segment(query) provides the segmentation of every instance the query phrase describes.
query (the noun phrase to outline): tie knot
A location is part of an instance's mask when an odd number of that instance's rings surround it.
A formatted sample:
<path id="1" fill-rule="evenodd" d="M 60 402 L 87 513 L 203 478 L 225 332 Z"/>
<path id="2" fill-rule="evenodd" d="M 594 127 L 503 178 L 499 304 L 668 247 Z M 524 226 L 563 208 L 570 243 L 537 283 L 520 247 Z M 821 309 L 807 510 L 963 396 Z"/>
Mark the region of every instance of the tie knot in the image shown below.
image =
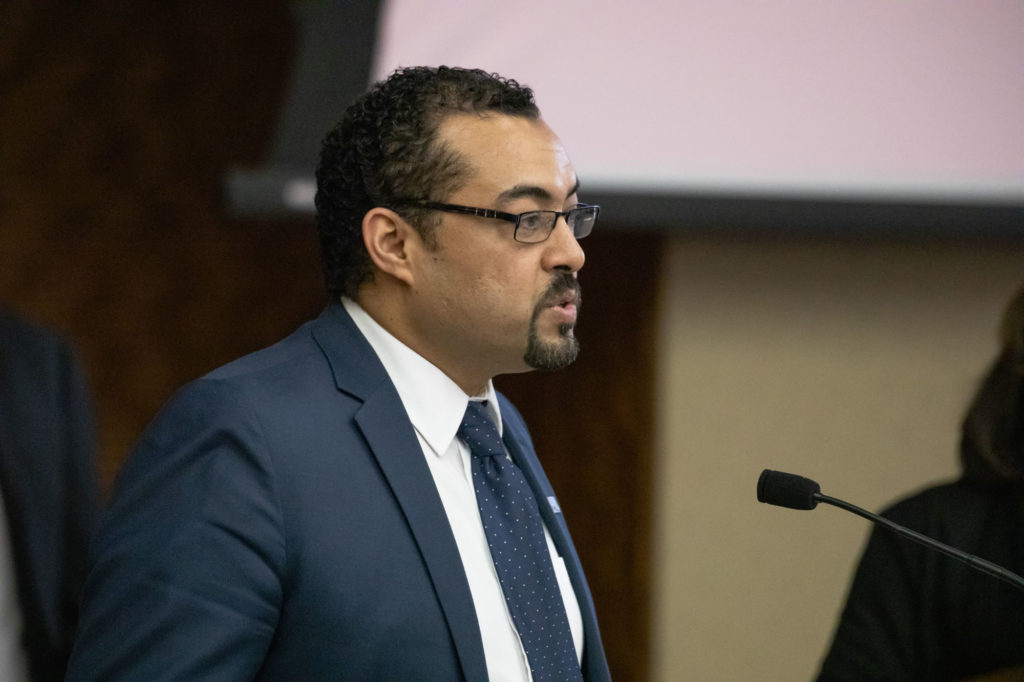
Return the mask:
<path id="1" fill-rule="evenodd" d="M 457 433 L 468 445 L 473 455 L 484 456 L 492 456 L 504 454 L 504 448 L 496 427 L 488 414 L 485 401 L 470 401 Z"/>

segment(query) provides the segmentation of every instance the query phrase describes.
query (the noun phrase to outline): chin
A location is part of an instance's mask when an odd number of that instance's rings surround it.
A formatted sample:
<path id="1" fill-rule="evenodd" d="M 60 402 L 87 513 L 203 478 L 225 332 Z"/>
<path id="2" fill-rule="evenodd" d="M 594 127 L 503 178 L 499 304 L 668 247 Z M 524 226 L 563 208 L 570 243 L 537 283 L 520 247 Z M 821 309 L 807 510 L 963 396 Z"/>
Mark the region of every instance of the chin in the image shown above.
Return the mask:
<path id="1" fill-rule="evenodd" d="M 525 362 L 530 368 L 538 370 L 554 371 L 566 368 L 574 362 L 579 353 L 579 344 L 577 340 L 572 334 L 570 329 L 569 334 L 560 336 L 556 341 L 542 341 L 532 335 L 524 357 Z"/>

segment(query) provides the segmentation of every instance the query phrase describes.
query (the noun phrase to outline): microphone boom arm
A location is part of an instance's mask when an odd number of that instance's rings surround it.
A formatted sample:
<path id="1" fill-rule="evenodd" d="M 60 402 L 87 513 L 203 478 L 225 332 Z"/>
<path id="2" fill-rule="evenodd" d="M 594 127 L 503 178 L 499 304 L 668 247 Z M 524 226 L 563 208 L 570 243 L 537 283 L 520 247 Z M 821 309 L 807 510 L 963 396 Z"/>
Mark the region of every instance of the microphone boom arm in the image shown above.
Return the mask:
<path id="1" fill-rule="evenodd" d="M 957 549 L 927 536 L 895 523 L 884 517 L 874 514 L 847 502 L 815 491 L 812 495 L 814 500 L 840 508 L 879 524 L 889 530 L 903 537 L 919 543 L 964 563 L 991 576 L 1004 581 L 1023 591 L 1024 591 L 1024 578 L 1004 568 L 980 558 Z"/>

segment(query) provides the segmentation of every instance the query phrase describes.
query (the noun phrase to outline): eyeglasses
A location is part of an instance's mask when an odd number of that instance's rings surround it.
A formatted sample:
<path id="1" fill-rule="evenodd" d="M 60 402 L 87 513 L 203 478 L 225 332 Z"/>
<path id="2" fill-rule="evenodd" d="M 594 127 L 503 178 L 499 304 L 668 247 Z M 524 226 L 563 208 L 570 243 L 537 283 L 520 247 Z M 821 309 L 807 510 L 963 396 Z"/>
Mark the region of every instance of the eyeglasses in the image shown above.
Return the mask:
<path id="1" fill-rule="evenodd" d="M 582 239 L 590 234 L 601 209 L 598 205 L 580 204 L 568 211 L 538 210 L 516 214 L 487 209 L 422 200 L 397 202 L 409 205 L 447 212 L 502 220 L 515 223 L 513 238 L 520 243 L 540 243 L 548 239 L 557 224 L 559 218 L 564 217 L 575 238 Z"/>

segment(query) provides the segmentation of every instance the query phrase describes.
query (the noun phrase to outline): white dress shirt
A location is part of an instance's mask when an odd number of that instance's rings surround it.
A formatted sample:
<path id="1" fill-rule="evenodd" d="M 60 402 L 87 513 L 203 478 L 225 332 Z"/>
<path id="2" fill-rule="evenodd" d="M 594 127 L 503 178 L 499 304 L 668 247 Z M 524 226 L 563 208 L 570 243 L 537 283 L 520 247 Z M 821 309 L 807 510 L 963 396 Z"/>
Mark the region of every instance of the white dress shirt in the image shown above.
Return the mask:
<path id="1" fill-rule="evenodd" d="M 416 433 L 449 521 L 464 567 L 479 623 L 489 678 L 493 682 L 530 681 L 531 677 L 525 654 L 503 595 L 480 517 L 472 480 L 469 448 L 456 435 L 470 398 L 442 371 L 393 336 L 375 321 L 354 301 L 342 297 L 343 305 L 378 356 L 395 386 Z M 563 561 L 558 554 L 546 526 L 545 536 L 566 609 L 578 659 L 583 655 L 583 631 L 580 610 Z M 484 396 L 473 396 L 487 400 L 490 414 L 501 435 L 502 421 L 493 385 L 489 380 Z"/>

